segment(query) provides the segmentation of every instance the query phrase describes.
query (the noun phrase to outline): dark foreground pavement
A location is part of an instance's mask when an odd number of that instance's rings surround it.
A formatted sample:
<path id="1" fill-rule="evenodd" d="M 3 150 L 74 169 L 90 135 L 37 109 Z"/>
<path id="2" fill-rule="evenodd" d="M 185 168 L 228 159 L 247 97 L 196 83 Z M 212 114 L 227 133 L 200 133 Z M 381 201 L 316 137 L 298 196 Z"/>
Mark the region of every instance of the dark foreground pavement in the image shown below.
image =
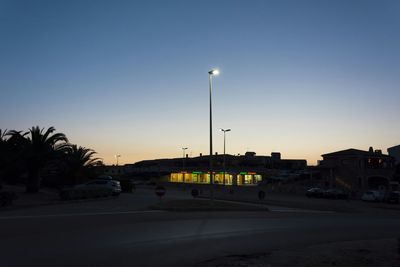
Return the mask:
<path id="1" fill-rule="evenodd" d="M 297 267 L 353 267 L 357 266 L 368 267 L 396 267 L 400 266 L 399 244 L 399 240 L 394 237 L 389 239 L 380 239 L 366 240 L 334 242 L 303 247 L 295 249 L 273 250 L 262 253 L 230 255 L 201 262 L 195 265 L 195 267 L 257 267 L 263 266 L 268 267 L 296 266 Z"/>
<path id="2" fill-rule="evenodd" d="M 193 212 L 189 213 L 153 211 L 112 211 L 106 212 L 65 214 L 61 213 L 54 214 L 18 215 L 0 214 L 0 266 L 192 266 L 202 261 L 227 255 L 260 253 L 277 249 L 292 249 L 315 244 L 340 241 L 389 238 L 400 236 L 400 217 L 394 214 L 379 217 L 373 214 L 310 214 L 306 213 L 240 212 Z"/>

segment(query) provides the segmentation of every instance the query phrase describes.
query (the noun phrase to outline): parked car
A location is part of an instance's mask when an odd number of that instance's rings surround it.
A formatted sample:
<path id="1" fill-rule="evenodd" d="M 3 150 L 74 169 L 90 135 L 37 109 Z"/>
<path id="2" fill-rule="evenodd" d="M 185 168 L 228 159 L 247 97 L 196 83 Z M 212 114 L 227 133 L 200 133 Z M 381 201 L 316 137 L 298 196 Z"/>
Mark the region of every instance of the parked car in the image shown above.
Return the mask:
<path id="1" fill-rule="evenodd" d="M 388 203 L 393 203 L 397 204 L 400 203 L 400 192 L 398 191 L 394 191 L 390 193 L 389 193 L 385 201 Z"/>
<path id="2" fill-rule="evenodd" d="M 113 180 L 113 177 L 108 175 L 101 175 L 96 178 L 100 180 L 104 180 L 102 179 L 106 180 Z"/>
<path id="3" fill-rule="evenodd" d="M 361 198 L 364 201 L 372 201 L 376 202 L 383 201 L 384 199 L 384 193 L 379 191 L 375 191 L 371 190 L 364 193 Z"/>
<path id="4" fill-rule="evenodd" d="M 97 180 L 93 180 L 86 183 L 85 184 L 77 185 L 76 188 L 94 188 L 109 189 L 113 195 L 119 195 L 121 192 L 121 186 L 119 181 L 106 179 L 95 179 Z"/>
<path id="5" fill-rule="evenodd" d="M 323 197 L 325 198 L 334 199 L 348 199 L 349 197 L 348 193 L 340 189 L 328 189 L 323 193 Z"/>
<path id="6" fill-rule="evenodd" d="M 319 198 L 323 197 L 324 191 L 323 189 L 319 188 L 312 188 L 306 191 L 306 196 L 310 198 L 312 197 Z"/>

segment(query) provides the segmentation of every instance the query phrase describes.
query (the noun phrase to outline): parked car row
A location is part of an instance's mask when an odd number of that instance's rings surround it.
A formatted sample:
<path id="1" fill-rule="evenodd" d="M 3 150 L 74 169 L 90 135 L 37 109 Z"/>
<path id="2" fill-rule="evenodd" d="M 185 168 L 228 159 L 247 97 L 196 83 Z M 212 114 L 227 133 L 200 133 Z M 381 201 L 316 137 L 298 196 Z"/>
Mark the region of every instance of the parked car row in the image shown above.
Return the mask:
<path id="1" fill-rule="evenodd" d="M 131 193 L 135 190 L 137 185 L 149 185 L 153 186 L 156 185 L 156 182 L 152 180 L 134 180 L 128 179 L 120 180 L 114 180 L 112 176 L 102 175 L 97 178 L 98 179 L 91 180 L 85 183 L 81 184 L 75 186 L 75 188 L 82 189 L 94 189 L 98 188 L 105 189 L 109 190 L 112 194 L 116 196 L 123 192 L 127 192 Z"/>
<path id="2" fill-rule="evenodd" d="M 376 202 L 380 202 L 383 201 L 385 196 L 383 192 L 379 191 L 367 191 L 362 195 L 361 200 L 366 201 Z"/>
<path id="3" fill-rule="evenodd" d="M 97 189 L 97 188 L 101 189 L 105 189 L 110 191 L 112 195 L 119 195 L 121 192 L 121 187 L 120 182 L 116 180 L 106 179 L 95 179 L 97 180 L 92 180 L 86 183 L 75 186 L 75 188 L 82 189 Z"/>
<path id="4" fill-rule="evenodd" d="M 312 188 L 306 191 L 306 197 L 313 198 L 311 197 L 318 198 L 337 199 L 347 199 L 349 198 L 349 194 L 344 191 L 340 189 L 330 189 L 326 190 L 319 188 Z"/>
<path id="5" fill-rule="evenodd" d="M 361 198 L 364 201 L 377 202 L 396 203 L 396 204 L 400 203 L 400 191 L 394 191 L 387 193 L 381 191 L 377 191 L 371 190 L 364 193 Z"/>
<path id="6" fill-rule="evenodd" d="M 374 202 L 399 203 L 400 203 L 400 191 L 394 191 L 387 193 L 381 191 L 371 190 L 366 192 L 361 196 L 361 200 L 365 201 Z M 350 194 L 340 189 L 330 189 L 326 190 L 319 188 L 312 188 L 306 191 L 306 196 L 310 198 L 316 198 L 339 199 L 348 199 Z"/>

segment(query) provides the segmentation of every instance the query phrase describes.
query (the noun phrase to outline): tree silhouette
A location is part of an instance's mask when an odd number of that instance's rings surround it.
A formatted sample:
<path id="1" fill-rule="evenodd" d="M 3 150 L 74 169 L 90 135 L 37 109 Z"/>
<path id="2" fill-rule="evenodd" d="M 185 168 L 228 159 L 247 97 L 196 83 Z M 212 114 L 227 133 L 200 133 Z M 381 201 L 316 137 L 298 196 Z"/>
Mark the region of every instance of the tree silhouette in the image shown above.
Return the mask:
<path id="1" fill-rule="evenodd" d="M 62 133 L 55 133 L 55 128 L 51 127 L 46 130 L 38 126 L 30 128 L 27 132 L 18 131 L 14 130 L 10 131 L 0 129 L 0 179 L 8 183 L 17 183 L 25 173 L 26 191 L 30 193 L 38 192 L 40 188 L 42 178 L 54 177 L 54 173 L 58 180 L 58 185 L 64 177 L 66 184 L 76 183 L 94 176 L 94 166 L 100 166 L 103 164 L 100 158 L 95 157 L 96 152 L 91 149 L 75 145 L 69 144 L 66 136 Z"/>
<path id="2" fill-rule="evenodd" d="M 2 180 L 8 183 L 16 183 L 17 179 L 24 170 L 25 164 L 23 157 L 24 153 L 22 144 L 24 143 L 24 136 L 18 131 L 0 131 L 0 176 Z"/>
<path id="3" fill-rule="evenodd" d="M 30 130 L 22 135 L 20 133 L 15 131 L 11 133 L 12 137 L 18 139 L 18 144 L 24 152 L 24 156 L 28 177 L 26 191 L 30 193 L 34 193 L 39 191 L 41 180 L 41 171 L 51 163 L 60 158 L 65 153 L 69 146 L 67 137 L 62 133 L 54 133 L 56 128 L 51 127 L 44 131 L 44 128 L 40 129 L 38 125 L 29 129 Z"/>
<path id="4" fill-rule="evenodd" d="M 98 165 L 102 163 L 101 159 L 93 156 L 97 154 L 94 150 L 87 148 L 75 145 L 71 145 L 67 150 L 66 154 L 65 163 L 66 167 L 65 176 L 68 179 L 72 179 L 75 184 L 91 176 L 92 175 L 93 167 Z"/>
<path id="5" fill-rule="evenodd" d="M 0 183 L 3 178 L 3 177 L 7 164 L 6 165 L 7 159 L 6 161 L 7 157 L 8 145 L 6 137 L 7 135 L 7 130 L 4 130 L 0 129 Z"/>

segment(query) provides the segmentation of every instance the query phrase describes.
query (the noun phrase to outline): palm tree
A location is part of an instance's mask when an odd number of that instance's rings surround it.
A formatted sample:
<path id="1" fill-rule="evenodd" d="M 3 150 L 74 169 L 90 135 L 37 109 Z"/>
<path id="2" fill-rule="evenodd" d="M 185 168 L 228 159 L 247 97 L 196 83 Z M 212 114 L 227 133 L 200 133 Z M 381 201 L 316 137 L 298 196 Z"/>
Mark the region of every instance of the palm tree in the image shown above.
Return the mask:
<path id="1" fill-rule="evenodd" d="M 7 135 L 7 130 L 4 130 L 0 129 L 0 183 L 2 179 L 2 175 L 5 170 L 6 166 L 7 152 L 8 149 L 7 148 L 8 145 L 6 137 Z"/>
<path id="2" fill-rule="evenodd" d="M 1 152 L 0 156 L 2 159 L 4 155 L 3 154 L 7 140 L 6 135 L 7 137 L 8 133 L 7 129 L 3 131 L 4 130 L 0 129 L 0 152 Z"/>
<path id="3" fill-rule="evenodd" d="M 75 184 L 76 183 L 90 176 L 94 166 L 98 166 L 102 162 L 100 158 L 95 158 L 94 155 L 97 154 L 94 150 L 87 148 L 75 145 L 71 145 L 67 151 L 66 156 L 66 170 L 65 175 L 67 179 L 73 179 Z"/>
<path id="4" fill-rule="evenodd" d="M 7 129 L 5 130 L 0 129 L 0 143 L 4 142 L 6 141 L 7 131 L 8 133 Z"/>
<path id="5" fill-rule="evenodd" d="M 67 137 L 62 133 L 54 133 L 55 127 L 50 127 L 45 132 L 43 127 L 41 130 L 38 126 L 30 128 L 28 132 L 22 135 L 25 138 L 21 139 L 21 145 L 23 148 L 25 161 L 28 174 L 27 187 L 27 192 L 32 193 L 38 192 L 41 184 L 41 173 L 43 169 L 49 165 L 49 163 L 53 162 L 61 157 L 69 146 Z M 17 138 L 22 134 L 13 132 L 12 136 Z"/>
<path id="6" fill-rule="evenodd" d="M 24 168 L 24 163 L 22 157 L 23 153 L 21 143 L 22 145 L 24 138 L 20 131 L 0 131 L 0 172 L 3 181 L 7 181 L 9 183 L 13 183 L 17 182 L 17 178 L 19 177 L 21 173 Z"/>

